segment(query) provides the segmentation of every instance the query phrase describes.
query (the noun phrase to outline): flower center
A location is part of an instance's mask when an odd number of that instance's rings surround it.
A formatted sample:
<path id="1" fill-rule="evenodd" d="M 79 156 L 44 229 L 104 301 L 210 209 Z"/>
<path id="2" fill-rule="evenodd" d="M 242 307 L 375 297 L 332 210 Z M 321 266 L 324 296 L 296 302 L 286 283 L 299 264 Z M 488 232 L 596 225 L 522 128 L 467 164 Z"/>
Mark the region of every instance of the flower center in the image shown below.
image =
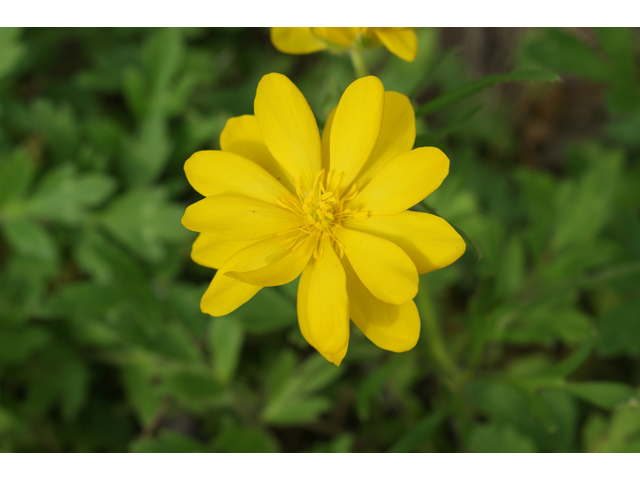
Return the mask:
<path id="1" fill-rule="evenodd" d="M 287 248 L 297 249 L 300 244 L 307 239 L 309 235 L 319 237 L 323 235 L 329 235 L 334 245 L 338 247 L 338 252 L 342 257 L 344 246 L 335 238 L 335 230 L 341 226 L 343 220 L 347 218 L 355 218 L 364 219 L 368 217 L 368 212 L 347 208 L 345 204 L 356 197 L 358 193 L 357 184 L 353 184 L 346 194 L 342 195 L 339 186 L 342 174 L 331 170 L 325 175 L 324 168 L 316 176 L 312 190 L 308 193 L 303 189 L 299 181 L 295 181 L 297 196 L 288 195 L 277 200 L 279 205 L 301 216 L 303 221 L 301 226 L 281 233 L 281 235 L 294 234 L 286 239 Z"/>

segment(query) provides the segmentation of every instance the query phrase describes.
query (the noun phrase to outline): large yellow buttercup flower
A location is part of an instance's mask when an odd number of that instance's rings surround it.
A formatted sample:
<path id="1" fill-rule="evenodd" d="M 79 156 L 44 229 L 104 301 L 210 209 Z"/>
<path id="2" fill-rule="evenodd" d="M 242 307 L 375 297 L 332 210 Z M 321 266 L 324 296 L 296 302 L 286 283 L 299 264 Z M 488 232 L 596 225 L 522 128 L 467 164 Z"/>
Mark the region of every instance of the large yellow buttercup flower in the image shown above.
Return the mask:
<path id="1" fill-rule="evenodd" d="M 375 46 L 381 43 L 391 52 L 405 61 L 411 62 L 415 59 L 417 50 L 417 37 L 413 28 L 378 27 L 271 27 L 271 40 L 274 46 L 281 52 L 291 54 L 308 54 L 327 49 L 351 49 L 359 39 L 371 46 Z"/>
<path id="2" fill-rule="evenodd" d="M 442 217 L 407 210 L 435 190 L 448 174 L 449 160 L 441 150 L 429 146 L 412 150 L 415 139 L 415 115 L 407 96 L 385 90 L 380 80 L 372 75 L 355 81 L 347 89 L 328 119 L 321 138 L 312 112 L 303 95 L 287 77 L 274 73 L 264 76 L 258 85 L 254 106 L 255 114 L 231 118 L 220 136 L 221 151 L 199 151 L 189 158 L 184 167 L 189 183 L 206 198 L 188 207 L 182 220 L 184 227 L 201 233 L 192 247 L 193 261 L 218 270 L 201 301 L 202 311 L 217 317 L 228 314 L 252 298 L 262 287 L 286 284 L 301 275 L 298 290 L 298 318 L 304 338 L 326 358 L 338 366 L 348 350 L 350 318 L 372 342 L 384 349 L 399 352 L 411 349 L 419 338 L 420 318 L 413 300 L 418 290 L 418 275 L 450 265 L 465 252 L 465 242 Z"/>

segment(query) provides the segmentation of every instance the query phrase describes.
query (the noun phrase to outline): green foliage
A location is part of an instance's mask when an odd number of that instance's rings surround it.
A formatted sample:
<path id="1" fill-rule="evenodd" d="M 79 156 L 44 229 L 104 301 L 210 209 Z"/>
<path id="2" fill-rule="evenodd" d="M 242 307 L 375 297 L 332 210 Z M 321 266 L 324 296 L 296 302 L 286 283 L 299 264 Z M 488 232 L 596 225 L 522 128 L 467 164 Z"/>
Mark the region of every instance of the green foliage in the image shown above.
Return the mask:
<path id="1" fill-rule="evenodd" d="M 0 451 L 106 452 L 640 452 L 640 300 L 640 170 L 638 32 L 632 29 L 528 29 L 513 54 L 511 72 L 470 73 L 459 50 L 443 50 L 438 28 L 418 29 L 419 51 L 414 63 L 405 62 L 380 49 L 365 52 L 365 60 L 387 89 L 408 94 L 418 114 L 416 146 L 438 146 L 451 160 L 450 176 L 422 205 L 453 224 L 468 241 L 467 253 L 452 266 L 422 276 L 417 301 L 423 323 L 419 344 L 407 353 L 389 353 L 375 347 L 353 324 L 348 353 L 340 368 L 328 362 L 308 345 L 297 326 L 296 283 L 262 290 L 249 302 L 223 318 L 203 314 L 198 304 L 214 273 L 189 259 L 194 235 L 179 222 L 186 206 L 200 199 L 184 179 L 183 162 L 197 150 L 219 148 L 219 137 L 228 117 L 252 113 L 256 84 L 264 74 L 275 71 L 288 75 L 306 96 L 321 126 L 354 76 L 348 56 L 317 54 L 296 57 L 282 54 L 270 46 L 266 29 L 0 29 Z M 569 127 L 591 107 L 592 123 L 575 132 Z M 571 94 L 581 86 L 590 89 L 572 107 Z"/>

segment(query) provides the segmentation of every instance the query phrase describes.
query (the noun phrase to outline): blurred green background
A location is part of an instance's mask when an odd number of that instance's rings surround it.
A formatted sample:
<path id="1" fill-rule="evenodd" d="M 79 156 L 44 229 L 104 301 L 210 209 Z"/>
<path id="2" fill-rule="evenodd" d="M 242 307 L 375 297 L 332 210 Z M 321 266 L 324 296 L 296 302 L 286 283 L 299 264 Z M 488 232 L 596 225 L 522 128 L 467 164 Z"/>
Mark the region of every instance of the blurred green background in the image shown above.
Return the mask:
<path id="1" fill-rule="evenodd" d="M 449 177 L 425 202 L 474 242 L 455 265 L 422 276 L 417 301 L 423 322 L 420 342 L 412 351 L 396 355 L 376 348 L 353 325 L 348 354 L 340 368 L 328 363 L 303 340 L 296 323 L 295 284 L 265 290 L 228 317 L 214 318 L 200 312 L 199 301 L 214 272 L 190 261 L 190 246 L 196 235 L 179 224 L 186 206 L 200 199 L 184 179 L 183 162 L 197 150 L 219 148 L 218 137 L 228 117 L 253 113 L 254 92 L 261 76 L 274 71 L 288 75 L 307 97 L 321 126 L 354 76 L 349 57 L 321 53 L 304 56 L 281 55 L 270 43 L 268 29 L 1 29 L 0 34 L 0 451 L 71 452 L 133 451 L 274 452 L 640 452 L 640 118 L 639 33 L 637 29 L 420 29 L 418 59 L 409 65 L 383 49 L 367 52 L 366 61 L 387 89 L 409 94 L 419 115 L 417 146 L 436 145 L 452 159 Z"/>

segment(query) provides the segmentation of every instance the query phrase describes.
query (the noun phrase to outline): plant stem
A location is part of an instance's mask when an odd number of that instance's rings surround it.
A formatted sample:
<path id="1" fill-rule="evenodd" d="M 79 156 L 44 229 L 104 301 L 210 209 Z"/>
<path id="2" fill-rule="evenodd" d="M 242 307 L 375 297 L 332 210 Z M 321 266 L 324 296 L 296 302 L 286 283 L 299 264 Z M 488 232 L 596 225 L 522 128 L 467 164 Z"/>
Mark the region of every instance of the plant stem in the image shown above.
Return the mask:
<path id="1" fill-rule="evenodd" d="M 424 336 L 429 354 L 450 382 L 454 388 L 456 388 L 458 379 L 458 368 L 446 349 L 441 331 L 436 316 L 431 297 L 426 280 L 423 278 L 419 286 L 418 302 L 422 316 L 423 324 L 425 328 Z"/>
<path id="2" fill-rule="evenodd" d="M 361 50 L 357 44 L 350 51 L 350 55 L 354 68 L 357 77 L 360 78 L 364 77 L 368 75 L 368 70 Z"/>

